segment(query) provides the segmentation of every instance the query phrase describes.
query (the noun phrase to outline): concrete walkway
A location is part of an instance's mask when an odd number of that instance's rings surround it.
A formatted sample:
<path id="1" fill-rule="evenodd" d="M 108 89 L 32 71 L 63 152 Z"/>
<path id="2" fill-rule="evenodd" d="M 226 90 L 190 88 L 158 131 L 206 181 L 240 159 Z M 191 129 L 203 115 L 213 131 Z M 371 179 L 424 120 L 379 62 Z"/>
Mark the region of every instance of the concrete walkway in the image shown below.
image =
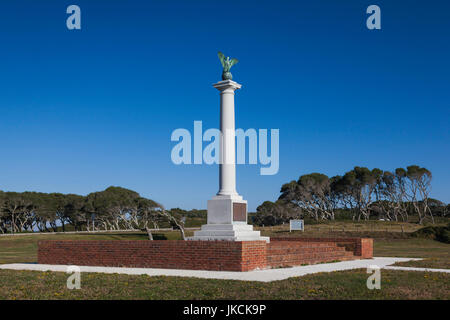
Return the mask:
<path id="1" fill-rule="evenodd" d="M 399 267 L 389 266 L 395 263 L 422 259 L 409 258 L 381 257 L 377 257 L 372 259 L 356 260 L 331 263 L 318 264 L 314 265 L 285 268 L 258 270 L 246 272 L 214 271 L 168 269 L 136 268 L 103 267 L 85 266 L 80 266 L 81 272 L 102 273 L 113 273 L 134 275 L 165 276 L 191 277 L 213 279 L 218 279 L 269 282 L 286 279 L 292 277 L 298 277 L 314 273 L 339 271 L 355 269 L 365 269 L 371 266 L 377 266 L 381 268 L 393 270 L 445 272 L 450 273 L 450 269 L 438 269 Z M 68 266 L 62 265 L 22 264 L 6 264 L 0 265 L 0 269 L 13 270 L 47 271 L 66 272 Z"/>
<path id="2" fill-rule="evenodd" d="M 412 267 L 394 266 L 387 266 L 383 269 L 394 270 L 415 271 L 426 272 L 435 272 L 450 273 L 450 269 L 442 269 L 424 268 Z"/>

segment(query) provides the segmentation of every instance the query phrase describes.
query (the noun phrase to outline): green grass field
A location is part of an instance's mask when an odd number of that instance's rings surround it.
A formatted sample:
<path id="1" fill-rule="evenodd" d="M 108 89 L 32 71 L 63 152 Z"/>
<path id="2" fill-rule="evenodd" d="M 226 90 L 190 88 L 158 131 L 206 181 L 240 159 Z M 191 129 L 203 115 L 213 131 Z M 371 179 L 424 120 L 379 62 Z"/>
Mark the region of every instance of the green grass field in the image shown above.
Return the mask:
<path id="1" fill-rule="evenodd" d="M 81 290 L 70 290 L 66 288 L 67 275 L 63 273 L 51 272 L 11 271 L 1 270 L 0 275 L 0 299 L 192 299 L 196 300 L 207 299 L 279 299 L 283 300 L 294 299 L 450 299 L 450 293 L 448 287 L 450 280 L 450 274 L 395 271 L 382 271 L 381 280 L 381 290 L 370 290 L 365 286 L 368 275 L 364 270 L 359 270 L 318 274 L 267 283 L 173 277 L 161 277 L 135 276 L 112 274 L 81 274 Z"/>
<path id="2" fill-rule="evenodd" d="M 366 286 L 367 275 L 366 270 L 357 270 L 318 274 L 267 283 L 173 277 L 158 277 L 98 274 L 82 274 L 82 288 L 78 290 L 67 290 L 66 285 L 67 275 L 63 273 L 49 272 L 19 271 L 0 270 L 0 299 L 450 299 L 450 274 L 402 271 L 382 270 L 382 290 L 369 290 Z M 420 257 L 427 260 L 402 263 L 397 265 L 439 268 L 450 268 L 450 245 L 427 239 L 409 238 L 408 233 L 417 229 L 416 225 L 403 225 L 403 232 L 399 224 L 391 223 L 376 223 L 372 226 L 357 227 L 353 224 L 338 223 L 322 225 L 311 226 L 304 232 L 289 233 L 287 226 L 270 228 L 261 228 L 264 235 L 277 236 L 374 236 L 374 256 Z M 37 262 L 37 241 L 45 239 L 96 239 L 100 240 L 147 239 L 147 234 L 136 232 L 130 233 L 25 235 L 0 237 L 0 264 L 19 262 Z M 154 233 L 154 239 L 180 239 L 179 231 Z"/>
<path id="3" fill-rule="evenodd" d="M 424 260 L 395 263 L 395 265 L 416 267 L 441 268 L 450 269 L 450 245 L 436 241 L 427 239 L 405 239 L 403 240 L 392 239 L 388 240 L 374 240 L 374 256 L 388 256 L 407 257 L 424 258 Z"/>

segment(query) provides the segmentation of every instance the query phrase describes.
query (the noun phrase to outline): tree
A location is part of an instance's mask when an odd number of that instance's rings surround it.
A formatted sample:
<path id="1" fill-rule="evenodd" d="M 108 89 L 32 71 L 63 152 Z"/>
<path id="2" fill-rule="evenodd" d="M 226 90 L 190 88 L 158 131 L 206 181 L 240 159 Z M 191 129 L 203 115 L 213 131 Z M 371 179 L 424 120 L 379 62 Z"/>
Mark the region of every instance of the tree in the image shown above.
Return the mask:
<path id="1" fill-rule="evenodd" d="M 181 219 L 178 219 L 173 215 L 166 211 L 163 205 L 159 204 L 158 205 L 158 209 L 157 207 L 156 212 L 160 214 L 162 216 L 168 219 L 172 226 L 179 230 L 181 235 L 182 240 L 186 240 L 185 232 L 184 228 L 184 224 Z"/>
<path id="2" fill-rule="evenodd" d="M 354 169 L 346 173 L 343 177 L 343 185 L 345 185 L 350 192 L 350 194 L 353 198 L 358 215 L 358 222 L 362 216 L 365 220 L 369 220 L 370 214 L 370 207 L 372 203 L 372 197 L 378 182 L 381 175 L 381 170 L 376 168 L 372 170 L 372 171 L 365 167 L 359 167 L 355 166 Z"/>
<path id="3" fill-rule="evenodd" d="M 277 202 L 266 201 L 257 207 L 257 211 L 255 216 L 253 222 L 258 225 L 276 225 L 281 224 L 287 222 L 291 219 L 295 219 L 301 217 L 302 213 L 301 209 L 297 206 L 292 204 L 292 203 L 281 200 L 275 201 Z"/>
<path id="4" fill-rule="evenodd" d="M 334 219 L 334 211 L 336 204 L 336 196 L 331 188 L 331 181 L 326 175 L 318 173 L 311 173 L 300 177 L 297 181 L 292 181 L 282 186 L 279 200 L 294 204 L 306 212 L 317 221 L 320 219 Z"/>
<path id="5" fill-rule="evenodd" d="M 432 176 L 430 171 L 425 168 L 420 167 L 416 165 L 412 165 L 407 167 L 406 176 L 409 183 L 409 191 L 408 195 L 411 202 L 415 210 L 419 217 L 419 224 L 423 224 L 424 220 L 428 214 L 434 224 L 434 218 L 432 213 L 429 207 L 428 202 L 429 195 L 431 188 L 431 182 Z"/>
<path id="6" fill-rule="evenodd" d="M 21 194 L 16 192 L 4 192 L 4 198 L 3 205 L 1 209 L 5 218 L 8 223 L 9 221 L 10 229 L 11 233 L 20 232 L 17 225 L 17 217 L 21 212 L 23 208 L 24 204 L 23 198 Z"/>
<path id="7" fill-rule="evenodd" d="M 79 195 L 73 194 L 66 194 L 65 197 L 65 202 L 63 210 L 63 215 L 65 220 L 67 220 L 69 224 L 73 226 L 76 231 L 80 231 L 82 227 L 85 223 L 86 219 L 85 209 L 86 201 L 85 197 Z"/>
<path id="8" fill-rule="evenodd" d="M 348 177 L 338 176 L 334 176 L 331 184 L 331 188 L 335 197 L 336 207 L 344 208 L 349 210 L 352 214 L 353 220 L 357 214 L 355 212 L 356 208 L 356 204 L 354 196 L 354 192 L 353 187 L 349 181 Z"/>
<path id="9" fill-rule="evenodd" d="M 318 173 L 307 174 L 300 177 L 298 181 L 291 181 L 282 186 L 279 199 L 300 208 L 316 220 L 323 219 L 333 219 L 337 210 L 341 213 L 347 211 L 351 213 L 353 220 L 369 220 L 372 214 L 385 217 L 390 220 L 398 221 L 400 216 L 403 221 L 407 221 L 411 212 L 419 216 L 419 223 L 423 223 L 424 219 L 429 217 L 434 224 L 433 212 L 441 212 L 445 215 L 448 210 L 447 206 L 433 206 L 429 199 L 432 175 L 428 169 L 413 165 L 406 168 L 397 168 L 394 172 L 386 171 L 377 168 L 371 169 L 356 166 L 342 176 L 336 176 L 329 178 L 325 175 Z M 272 205 L 265 204 L 265 212 L 273 211 Z"/>
<path id="10" fill-rule="evenodd" d="M 443 202 L 436 199 L 430 198 L 428 200 L 429 207 L 433 215 L 433 216 L 437 216 L 444 217 L 448 214 L 449 205 L 448 205 Z"/>
<path id="11" fill-rule="evenodd" d="M 103 191 L 90 193 L 87 197 L 73 194 L 26 192 L 21 193 L 0 191 L 0 233 L 15 233 L 28 230 L 33 231 L 36 227 L 40 232 L 50 231 L 49 226 L 56 232 L 61 225 L 62 230 L 66 232 L 66 225 L 71 224 L 77 232 L 84 229 L 88 231 L 101 230 L 146 229 L 149 234 L 150 224 L 157 228 L 160 222 L 165 221 L 181 231 L 184 238 L 184 230 L 183 223 L 177 218 L 177 214 L 171 214 L 154 201 L 140 196 L 137 192 L 119 187 L 109 187 Z M 204 216 L 204 211 L 193 211 L 194 215 Z M 153 238 L 150 233 L 148 238 Z"/>
<path id="12" fill-rule="evenodd" d="M 4 202 L 6 198 L 6 196 L 4 192 L 2 191 L 0 191 L 0 232 L 3 234 L 7 232 L 7 217 L 4 211 L 3 210 Z"/>
<path id="13" fill-rule="evenodd" d="M 157 223 L 159 219 L 159 215 L 157 211 L 161 206 L 152 200 L 140 197 L 135 200 L 136 201 L 136 205 L 138 212 L 139 219 L 142 223 L 143 227 L 146 231 L 150 240 L 153 240 L 153 236 L 149 227 L 149 223 L 153 224 L 154 228 L 157 228 Z"/>
<path id="14" fill-rule="evenodd" d="M 119 187 L 110 187 L 103 191 L 91 193 L 86 198 L 86 202 L 83 211 L 86 217 L 86 225 L 89 232 L 90 229 L 95 230 L 96 224 L 96 220 L 104 226 L 105 230 L 109 229 L 113 230 L 132 229 L 134 224 L 136 225 L 137 214 L 136 201 L 140 196 L 137 192 L 127 189 Z"/>

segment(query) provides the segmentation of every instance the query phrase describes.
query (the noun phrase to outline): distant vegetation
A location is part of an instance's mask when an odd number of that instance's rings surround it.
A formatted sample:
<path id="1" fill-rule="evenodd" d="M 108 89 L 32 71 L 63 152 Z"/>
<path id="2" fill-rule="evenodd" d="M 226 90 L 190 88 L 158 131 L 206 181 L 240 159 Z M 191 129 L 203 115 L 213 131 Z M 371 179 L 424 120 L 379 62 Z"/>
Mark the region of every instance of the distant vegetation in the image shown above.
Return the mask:
<path id="1" fill-rule="evenodd" d="M 190 213 L 180 209 L 166 210 L 159 204 L 152 200 L 140 196 L 137 192 L 119 187 L 110 187 L 103 191 L 90 193 L 86 196 L 71 194 L 30 192 L 0 192 L 0 233 L 13 233 L 38 231 L 42 232 L 71 230 L 82 231 L 141 229 L 146 230 L 151 238 L 150 228 L 169 227 L 171 226 L 182 231 L 184 236 L 184 220 L 181 215 Z M 196 210 L 193 214 L 199 214 Z"/>
<path id="2" fill-rule="evenodd" d="M 371 219 L 423 223 L 427 221 L 434 223 L 435 217 L 447 218 L 450 206 L 430 197 L 432 173 L 428 170 L 417 166 L 410 166 L 405 169 L 397 168 L 393 172 L 376 169 L 370 170 L 364 167 L 356 167 L 342 176 L 329 177 L 320 173 L 314 173 L 303 175 L 298 179 L 285 184 L 281 187 L 281 194 L 276 202 L 266 201 L 258 207 L 256 213 L 249 213 L 250 221 L 257 225 L 273 226 L 285 223 L 294 218 L 303 218 L 309 223 L 317 223 L 322 221 L 343 220 L 367 221 Z M 129 229 L 147 230 L 151 239 L 150 229 L 173 227 L 181 231 L 184 238 L 184 227 L 198 227 L 206 222 L 206 210 L 186 210 L 179 208 L 165 210 L 163 206 L 152 200 L 140 196 L 137 192 L 119 187 L 110 187 L 103 191 L 94 192 L 84 196 L 72 194 L 29 192 L 0 192 L 0 233 L 75 231 L 117 231 Z"/>
<path id="3" fill-rule="evenodd" d="M 260 225 L 275 225 L 283 223 L 295 218 L 307 218 L 315 221 L 340 219 L 367 220 L 372 218 L 394 221 L 410 221 L 412 215 L 420 225 L 427 220 L 434 223 L 434 216 L 447 217 L 450 206 L 440 201 L 430 198 L 432 174 L 428 169 L 413 165 L 406 168 L 398 168 L 393 171 L 384 171 L 377 168 L 370 170 L 364 167 L 355 167 L 341 176 L 329 177 L 320 173 L 314 173 L 303 175 L 298 179 L 285 184 L 281 188 L 281 194 L 276 202 L 266 201 L 257 208 L 257 212 L 253 217 L 253 223 Z"/>

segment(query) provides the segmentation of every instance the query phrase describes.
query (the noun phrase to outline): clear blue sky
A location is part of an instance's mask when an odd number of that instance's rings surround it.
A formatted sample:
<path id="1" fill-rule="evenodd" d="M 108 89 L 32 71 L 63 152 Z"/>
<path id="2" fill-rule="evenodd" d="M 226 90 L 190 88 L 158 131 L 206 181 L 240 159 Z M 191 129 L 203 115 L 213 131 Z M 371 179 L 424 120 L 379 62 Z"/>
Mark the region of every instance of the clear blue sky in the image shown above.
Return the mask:
<path id="1" fill-rule="evenodd" d="M 259 166 L 238 166 L 237 189 L 249 202 L 249 209 L 254 210 L 263 200 L 276 200 L 281 184 L 311 172 L 321 172 L 330 175 L 342 174 L 356 165 L 389 170 L 413 164 L 427 167 L 433 174 L 433 197 L 450 203 L 450 132 L 450 3 L 446 1 L 262 1 L 105 1 L 72 1 L 13 0 L 0 2 L 0 133 L 1 137 L 0 190 L 55 192 L 86 194 L 114 185 L 132 189 L 169 207 L 206 208 L 206 202 L 218 189 L 218 166 L 176 166 L 170 161 L 171 133 L 176 128 L 192 129 L 194 120 L 203 120 L 204 128 L 219 127 L 219 93 L 210 85 L 220 79 L 221 67 L 217 57 L 218 50 L 241 60 L 233 69 L 234 79 L 244 85 L 236 96 L 236 125 L 240 128 L 280 128 L 280 171 L 274 176 L 259 176 Z M 365 27 L 366 9 L 369 4 L 379 4 L 382 15 L 382 31 L 370 31 Z M 82 13 L 82 31 L 69 31 L 66 27 L 66 7 L 71 4 L 80 5 Z"/>

